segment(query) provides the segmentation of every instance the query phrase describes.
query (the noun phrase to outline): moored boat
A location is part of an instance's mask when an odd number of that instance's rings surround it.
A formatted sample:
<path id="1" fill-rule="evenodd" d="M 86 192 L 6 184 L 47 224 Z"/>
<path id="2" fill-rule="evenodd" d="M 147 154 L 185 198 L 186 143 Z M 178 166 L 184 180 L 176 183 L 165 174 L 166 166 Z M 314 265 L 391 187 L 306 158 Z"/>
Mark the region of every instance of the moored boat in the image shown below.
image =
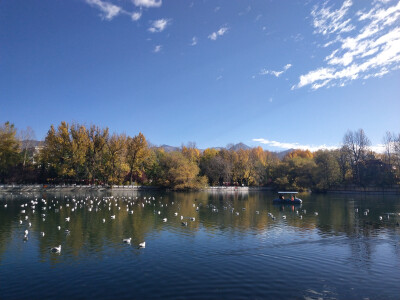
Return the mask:
<path id="1" fill-rule="evenodd" d="M 279 203 L 288 204 L 301 204 L 302 202 L 302 200 L 301 199 L 296 197 L 296 194 L 298 194 L 298 192 L 291 191 L 287 192 L 284 192 L 280 191 L 279 193 L 278 191 L 279 197 L 273 200 L 273 203 L 276 203 L 281 204 Z"/>

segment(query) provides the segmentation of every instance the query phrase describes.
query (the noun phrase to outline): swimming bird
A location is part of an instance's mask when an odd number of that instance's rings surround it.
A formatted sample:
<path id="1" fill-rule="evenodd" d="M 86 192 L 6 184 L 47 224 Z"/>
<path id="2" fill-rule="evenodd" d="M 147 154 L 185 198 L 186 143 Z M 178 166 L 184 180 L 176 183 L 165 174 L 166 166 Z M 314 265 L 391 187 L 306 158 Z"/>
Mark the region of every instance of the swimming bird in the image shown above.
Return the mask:
<path id="1" fill-rule="evenodd" d="M 45 234 L 46 233 L 42 232 L 40 233 L 43 238 L 45 235 Z"/>
<path id="2" fill-rule="evenodd" d="M 143 242 L 139 244 L 139 248 L 145 248 L 146 243 L 144 242 Z"/>
<path id="3" fill-rule="evenodd" d="M 259 211 L 256 211 L 256 214 L 259 214 Z"/>
<path id="4" fill-rule="evenodd" d="M 106 220 L 103 218 L 103 222 L 104 224 Z"/>
<path id="5" fill-rule="evenodd" d="M 379 220 L 381 220 L 382 222 L 383 217 L 381 216 L 379 216 Z"/>
<path id="6" fill-rule="evenodd" d="M 125 243 L 130 244 L 131 242 L 131 238 L 126 238 L 122 240 L 124 244 Z"/>
<path id="7" fill-rule="evenodd" d="M 61 245 L 57 246 L 59 247 L 52 247 L 50 250 L 52 251 L 50 252 L 59 253 L 61 252 Z"/>
<path id="8" fill-rule="evenodd" d="M 167 218 L 165 218 L 164 217 L 163 222 L 167 222 Z"/>
<path id="9" fill-rule="evenodd" d="M 184 226 L 188 226 L 188 222 L 181 222 L 181 225 Z"/>
<path id="10" fill-rule="evenodd" d="M 61 228 L 61 226 L 57 226 L 57 229 L 60 230 Z"/>
<path id="11" fill-rule="evenodd" d="M 27 236 L 29 233 L 29 231 L 27 230 L 24 231 L 25 236 Z"/>
<path id="12" fill-rule="evenodd" d="M 113 215 L 112 214 L 111 219 L 115 219 L 115 215 Z"/>
<path id="13" fill-rule="evenodd" d="M 178 213 L 176 212 L 175 211 L 174 216 L 178 216 Z"/>
<path id="14" fill-rule="evenodd" d="M 191 217 L 190 219 L 191 221 L 195 221 L 195 217 Z"/>
<path id="15" fill-rule="evenodd" d="M 65 220 L 67 222 L 71 221 L 70 220 L 70 217 L 66 217 Z"/>
<path id="16" fill-rule="evenodd" d="M 318 212 L 314 212 L 315 216 L 318 216 Z"/>
<path id="17" fill-rule="evenodd" d="M 284 215 L 283 214 L 282 219 L 286 220 L 286 215 Z"/>

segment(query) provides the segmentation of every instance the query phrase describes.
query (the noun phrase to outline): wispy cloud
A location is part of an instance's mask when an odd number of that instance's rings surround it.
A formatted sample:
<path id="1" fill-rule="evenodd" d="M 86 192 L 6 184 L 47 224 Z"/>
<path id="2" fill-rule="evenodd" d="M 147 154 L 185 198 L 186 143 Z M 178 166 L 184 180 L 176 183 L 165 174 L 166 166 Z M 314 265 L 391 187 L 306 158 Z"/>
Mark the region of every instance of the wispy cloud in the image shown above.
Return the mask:
<path id="1" fill-rule="evenodd" d="M 133 0 L 134 5 L 142 7 L 160 7 L 162 4 L 162 0 Z"/>
<path id="2" fill-rule="evenodd" d="M 123 10 L 122 8 L 118 6 L 108 2 L 100 0 L 86 0 L 86 3 L 98 9 L 102 12 L 101 16 L 102 18 L 107 20 L 111 20 L 122 12 Z"/>
<path id="3" fill-rule="evenodd" d="M 151 33 L 162 32 L 171 22 L 171 20 L 169 19 L 160 19 L 152 22 L 151 26 L 149 27 L 148 31 L 153 32 Z"/>
<path id="4" fill-rule="evenodd" d="M 156 45 L 153 51 L 155 53 L 157 53 L 161 51 L 162 49 L 162 45 Z"/>
<path id="5" fill-rule="evenodd" d="M 258 142 L 262 144 L 267 145 L 271 147 L 274 147 L 282 149 L 294 149 L 309 150 L 313 152 L 315 151 L 322 150 L 334 150 L 340 148 L 337 146 L 317 145 L 303 145 L 299 143 L 292 143 L 273 141 L 262 138 L 258 138 L 256 139 L 252 139 L 253 141 Z"/>
<path id="6" fill-rule="evenodd" d="M 219 37 L 224 35 L 229 29 L 228 27 L 222 27 L 217 31 L 212 33 L 207 37 L 212 40 L 216 40 Z"/>
<path id="7" fill-rule="evenodd" d="M 344 18 L 349 9 L 352 5 L 352 0 L 345 0 L 341 7 L 337 10 L 333 10 L 332 7 L 326 7 L 326 1 L 322 8 L 315 6 L 311 13 L 313 17 L 313 25 L 315 28 L 315 32 L 325 35 L 335 33 L 348 32 L 354 29 L 354 27 L 351 23 L 350 25 L 351 19 L 344 20 Z"/>
<path id="8" fill-rule="evenodd" d="M 355 13 L 353 17 L 357 20 L 357 26 L 361 28 L 357 31 L 350 18 L 345 20 L 345 15 L 353 2 L 346 0 L 339 10 L 335 11 L 325 8 L 320 9 L 314 8 L 312 15 L 314 19 L 314 25 L 321 24 L 321 28 L 316 30 L 316 33 L 329 36 L 329 40 L 325 43 L 324 47 L 333 47 L 329 55 L 325 57 L 325 65 L 300 76 L 299 81 L 292 89 L 299 88 L 309 85 L 315 90 L 322 87 L 343 86 L 356 79 L 367 79 L 373 77 L 380 77 L 400 67 L 400 29 L 399 25 L 400 13 L 400 1 L 391 6 L 384 1 L 376 1 L 373 7 L 368 11 L 363 10 Z M 329 22 L 332 18 L 337 21 Z"/>
<path id="9" fill-rule="evenodd" d="M 295 143 L 282 142 L 274 141 L 262 138 L 258 138 L 256 139 L 252 139 L 252 141 L 261 143 L 261 144 L 276 148 L 283 149 L 293 149 L 308 150 L 312 152 L 314 152 L 320 150 L 335 150 L 341 148 L 342 145 L 337 145 L 329 146 L 324 144 L 322 145 L 306 145 L 294 142 Z M 384 153 L 386 148 L 385 149 L 385 145 L 381 144 L 377 144 L 369 147 L 369 150 L 373 151 L 377 153 Z"/>
<path id="10" fill-rule="evenodd" d="M 193 46 L 197 45 L 198 41 L 198 39 L 195 35 L 192 39 L 191 43 L 189 44 L 192 46 Z"/>
<path id="11" fill-rule="evenodd" d="M 141 11 L 137 12 L 131 12 L 127 11 L 121 7 L 119 6 L 106 1 L 100 0 L 85 0 L 86 3 L 100 10 L 101 12 L 101 18 L 107 20 L 111 20 L 115 17 L 119 15 L 129 15 L 133 21 L 137 21 L 141 18 L 142 14 L 142 12 Z"/>
<path id="12" fill-rule="evenodd" d="M 284 66 L 282 70 L 278 71 L 270 70 L 265 69 L 265 68 L 261 70 L 259 74 L 262 75 L 272 75 L 278 78 L 279 77 L 290 68 L 293 66 L 290 64 L 288 64 Z"/>

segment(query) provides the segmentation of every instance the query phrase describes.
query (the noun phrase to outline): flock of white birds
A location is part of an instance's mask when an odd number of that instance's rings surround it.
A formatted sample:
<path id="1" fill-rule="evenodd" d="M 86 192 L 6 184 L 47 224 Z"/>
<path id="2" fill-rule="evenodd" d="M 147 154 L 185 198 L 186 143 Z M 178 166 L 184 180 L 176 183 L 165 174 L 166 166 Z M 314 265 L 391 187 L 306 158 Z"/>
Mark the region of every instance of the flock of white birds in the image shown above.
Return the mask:
<path id="1" fill-rule="evenodd" d="M 116 220 L 116 214 L 111 215 L 112 209 L 121 210 L 125 209 L 130 215 L 134 215 L 134 206 L 137 205 L 144 207 L 147 205 L 154 207 L 154 214 L 158 215 L 165 214 L 161 211 L 169 205 L 158 200 L 157 209 L 156 208 L 157 201 L 154 196 L 146 197 L 116 197 L 112 196 L 106 197 L 96 197 L 88 196 L 78 200 L 76 196 L 72 197 L 65 196 L 62 200 L 55 197 L 50 200 L 36 198 L 20 205 L 21 209 L 20 214 L 22 218 L 19 221 L 20 225 L 24 225 L 28 227 L 24 232 L 23 240 L 27 242 L 29 234 L 29 228 L 33 226 L 29 218 L 28 212 L 34 214 L 36 210 L 41 209 L 40 215 L 44 223 L 48 212 L 53 210 L 56 214 L 65 208 L 69 208 L 69 212 L 72 213 L 80 209 L 85 209 L 89 212 L 97 212 L 102 210 L 110 212 L 110 220 Z M 197 219 L 192 216 L 186 217 L 175 211 L 174 216 L 181 221 L 181 226 L 188 226 L 188 220 L 193 222 Z M 223 210 L 228 211 L 233 215 L 239 216 L 240 212 L 236 210 L 230 202 L 223 206 Z M 306 209 L 300 210 L 296 209 L 295 212 L 299 219 L 303 219 L 303 215 L 307 213 Z M 54 253 L 61 253 L 62 245 L 50 247 L 50 251 Z M 214 214 L 219 212 L 218 207 L 212 204 L 209 204 L 205 206 L 210 209 Z M 202 203 L 196 203 L 197 199 L 193 204 L 194 212 L 199 212 Z M 122 238 L 122 243 L 129 244 L 133 241 L 131 237 Z M 145 248 L 147 244 L 143 241 L 136 246 L 139 248 Z M 268 217 L 276 221 L 276 217 L 269 211 Z M 71 222 L 71 216 L 65 217 L 65 223 Z M 367 208 L 364 212 L 365 217 L 369 214 L 369 211 Z M 63 224 L 59 224 L 56 229 L 60 231 Z M 70 229 L 65 229 L 66 235 L 70 234 Z M 162 220 L 164 222 L 169 222 L 165 216 Z M 41 232 L 39 236 L 44 237 L 45 232 Z M 180 211 L 180 204 L 176 205 L 178 211 Z M 286 215 L 281 215 L 282 219 L 286 220 Z M 106 223 L 107 221 L 104 217 L 101 222 Z M 379 216 L 379 220 L 383 221 L 383 216 Z M 256 215 L 260 214 L 260 211 L 255 211 Z M 318 216 L 318 212 L 314 212 L 314 216 Z M 174 207 L 174 201 L 169 204 Z M 358 208 L 356 208 L 354 213 L 358 213 Z M 390 214 L 387 214 L 387 219 L 390 219 Z M 4 204 L 4 208 L 7 208 L 7 204 Z M 247 208 L 242 208 L 243 212 Z"/>

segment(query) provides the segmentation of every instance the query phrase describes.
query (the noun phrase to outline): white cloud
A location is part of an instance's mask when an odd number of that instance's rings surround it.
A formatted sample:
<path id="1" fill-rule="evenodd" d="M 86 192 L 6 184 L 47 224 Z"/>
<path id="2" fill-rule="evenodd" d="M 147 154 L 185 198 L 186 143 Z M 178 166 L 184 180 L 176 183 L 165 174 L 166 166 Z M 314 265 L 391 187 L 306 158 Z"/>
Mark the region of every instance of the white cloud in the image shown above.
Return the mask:
<path id="1" fill-rule="evenodd" d="M 153 51 L 155 53 L 157 53 L 161 51 L 162 49 L 162 45 L 156 45 Z"/>
<path id="2" fill-rule="evenodd" d="M 86 0 L 86 3 L 99 9 L 102 13 L 101 17 L 107 20 L 111 20 L 122 12 L 123 10 L 122 8 L 118 6 L 108 2 L 100 0 Z"/>
<path id="3" fill-rule="evenodd" d="M 264 69 L 261 70 L 259 74 L 262 75 L 272 75 L 278 78 L 279 77 L 290 68 L 293 66 L 290 64 L 286 64 L 281 71 L 268 70 L 264 68 Z"/>
<path id="4" fill-rule="evenodd" d="M 216 40 L 219 36 L 223 36 L 229 29 L 228 27 L 222 27 L 217 31 L 212 33 L 207 37 L 212 40 Z"/>
<path id="5" fill-rule="evenodd" d="M 148 30 L 153 33 L 160 32 L 162 32 L 171 22 L 171 20 L 169 19 L 161 19 L 153 21 L 151 26 Z"/>
<path id="6" fill-rule="evenodd" d="M 320 30 L 316 32 L 323 35 L 334 33 L 336 36 L 325 44 L 324 47 L 329 47 L 333 45 L 337 45 L 325 59 L 327 66 L 320 67 L 305 74 L 300 76 L 299 81 L 292 89 L 299 88 L 309 85 L 315 90 L 322 87 L 343 86 L 352 81 L 360 78 L 365 79 L 373 77 L 380 77 L 396 69 L 400 64 L 400 27 L 397 25 L 400 18 L 400 0 L 397 4 L 387 7 L 386 3 L 381 1 L 376 1 L 374 6 L 368 11 L 359 11 L 355 13 L 360 29 L 351 33 L 345 33 L 336 27 L 329 30 Z M 340 9 L 341 13 L 336 12 L 336 18 L 342 20 L 344 15 L 347 11 L 352 1 L 346 0 Z M 311 12 L 314 17 L 326 14 L 329 15 L 326 10 L 322 13 L 315 9 Z"/>
<path id="7" fill-rule="evenodd" d="M 131 15 L 131 17 L 133 21 L 137 21 L 141 18 L 142 14 L 142 12 L 133 12 Z"/>
<path id="8" fill-rule="evenodd" d="M 256 139 L 252 139 L 252 141 L 260 143 L 271 147 L 283 149 L 293 149 L 308 150 L 312 152 L 314 152 L 320 150 L 335 150 L 341 148 L 341 145 L 329 146 L 324 144 L 322 145 L 305 145 L 297 143 L 293 143 L 281 142 L 269 140 L 262 138 L 258 138 Z M 385 151 L 385 145 L 383 144 L 375 144 L 377 145 L 370 146 L 368 149 L 377 153 L 384 153 Z"/>
<path id="9" fill-rule="evenodd" d="M 344 32 L 348 32 L 354 29 L 354 26 L 350 24 L 350 19 L 343 20 L 347 12 L 352 5 L 352 0 L 345 0 L 341 7 L 335 11 L 330 7 L 326 7 L 326 1 L 322 8 L 314 7 L 311 13 L 313 17 L 313 25 L 315 28 L 315 32 L 320 33 L 326 35 L 337 32 L 339 33 Z"/>
<path id="10" fill-rule="evenodd" d="M 129 15 L 133 21 L 137 21 L 141 18 L 142 14 L 142 12 L 129 12 L 125 10 L 121 7 L 113 4 L 109 2 L 101 0 L 85 0 L 86 2 L 87 3 L 93 7 L 95 7 L 101 11 L 102 13 L 100 16 L 104 19 L 109 20 L 111 20 L 115 17 L 122 14 L 125 15 Z"/>
<path id="11" fill-rule="evenodd" d="M 142 7 L 160 7 L 162 4 L 162 0 L 133 0 L 134 5 Z"/>
<path id="12" fill-rule="evenodd" d="M 267 145 L 271 147 L 274 147 L 282 149 L 295 149 L 308 150 L 314 152 L 314 151 L 323 150 L 334 150 L 340 148 L 337 146 L 333 146 L 321 145 L 315 146 L 317 145 L 304 145 L 297 143 L 289 143 L 274 141 L 268 140 L 263 138 L 259 138 L 257 139 L 252 139 L 253 141 L 258 142 L 262 144 Z"/>
<path id="13" fill-rule="evenodd" d="M 192 41 L 190 45 L 193 46 L 197 45 L 198 41 L 198 39 L 195 35 L 192 39 Z"/>

